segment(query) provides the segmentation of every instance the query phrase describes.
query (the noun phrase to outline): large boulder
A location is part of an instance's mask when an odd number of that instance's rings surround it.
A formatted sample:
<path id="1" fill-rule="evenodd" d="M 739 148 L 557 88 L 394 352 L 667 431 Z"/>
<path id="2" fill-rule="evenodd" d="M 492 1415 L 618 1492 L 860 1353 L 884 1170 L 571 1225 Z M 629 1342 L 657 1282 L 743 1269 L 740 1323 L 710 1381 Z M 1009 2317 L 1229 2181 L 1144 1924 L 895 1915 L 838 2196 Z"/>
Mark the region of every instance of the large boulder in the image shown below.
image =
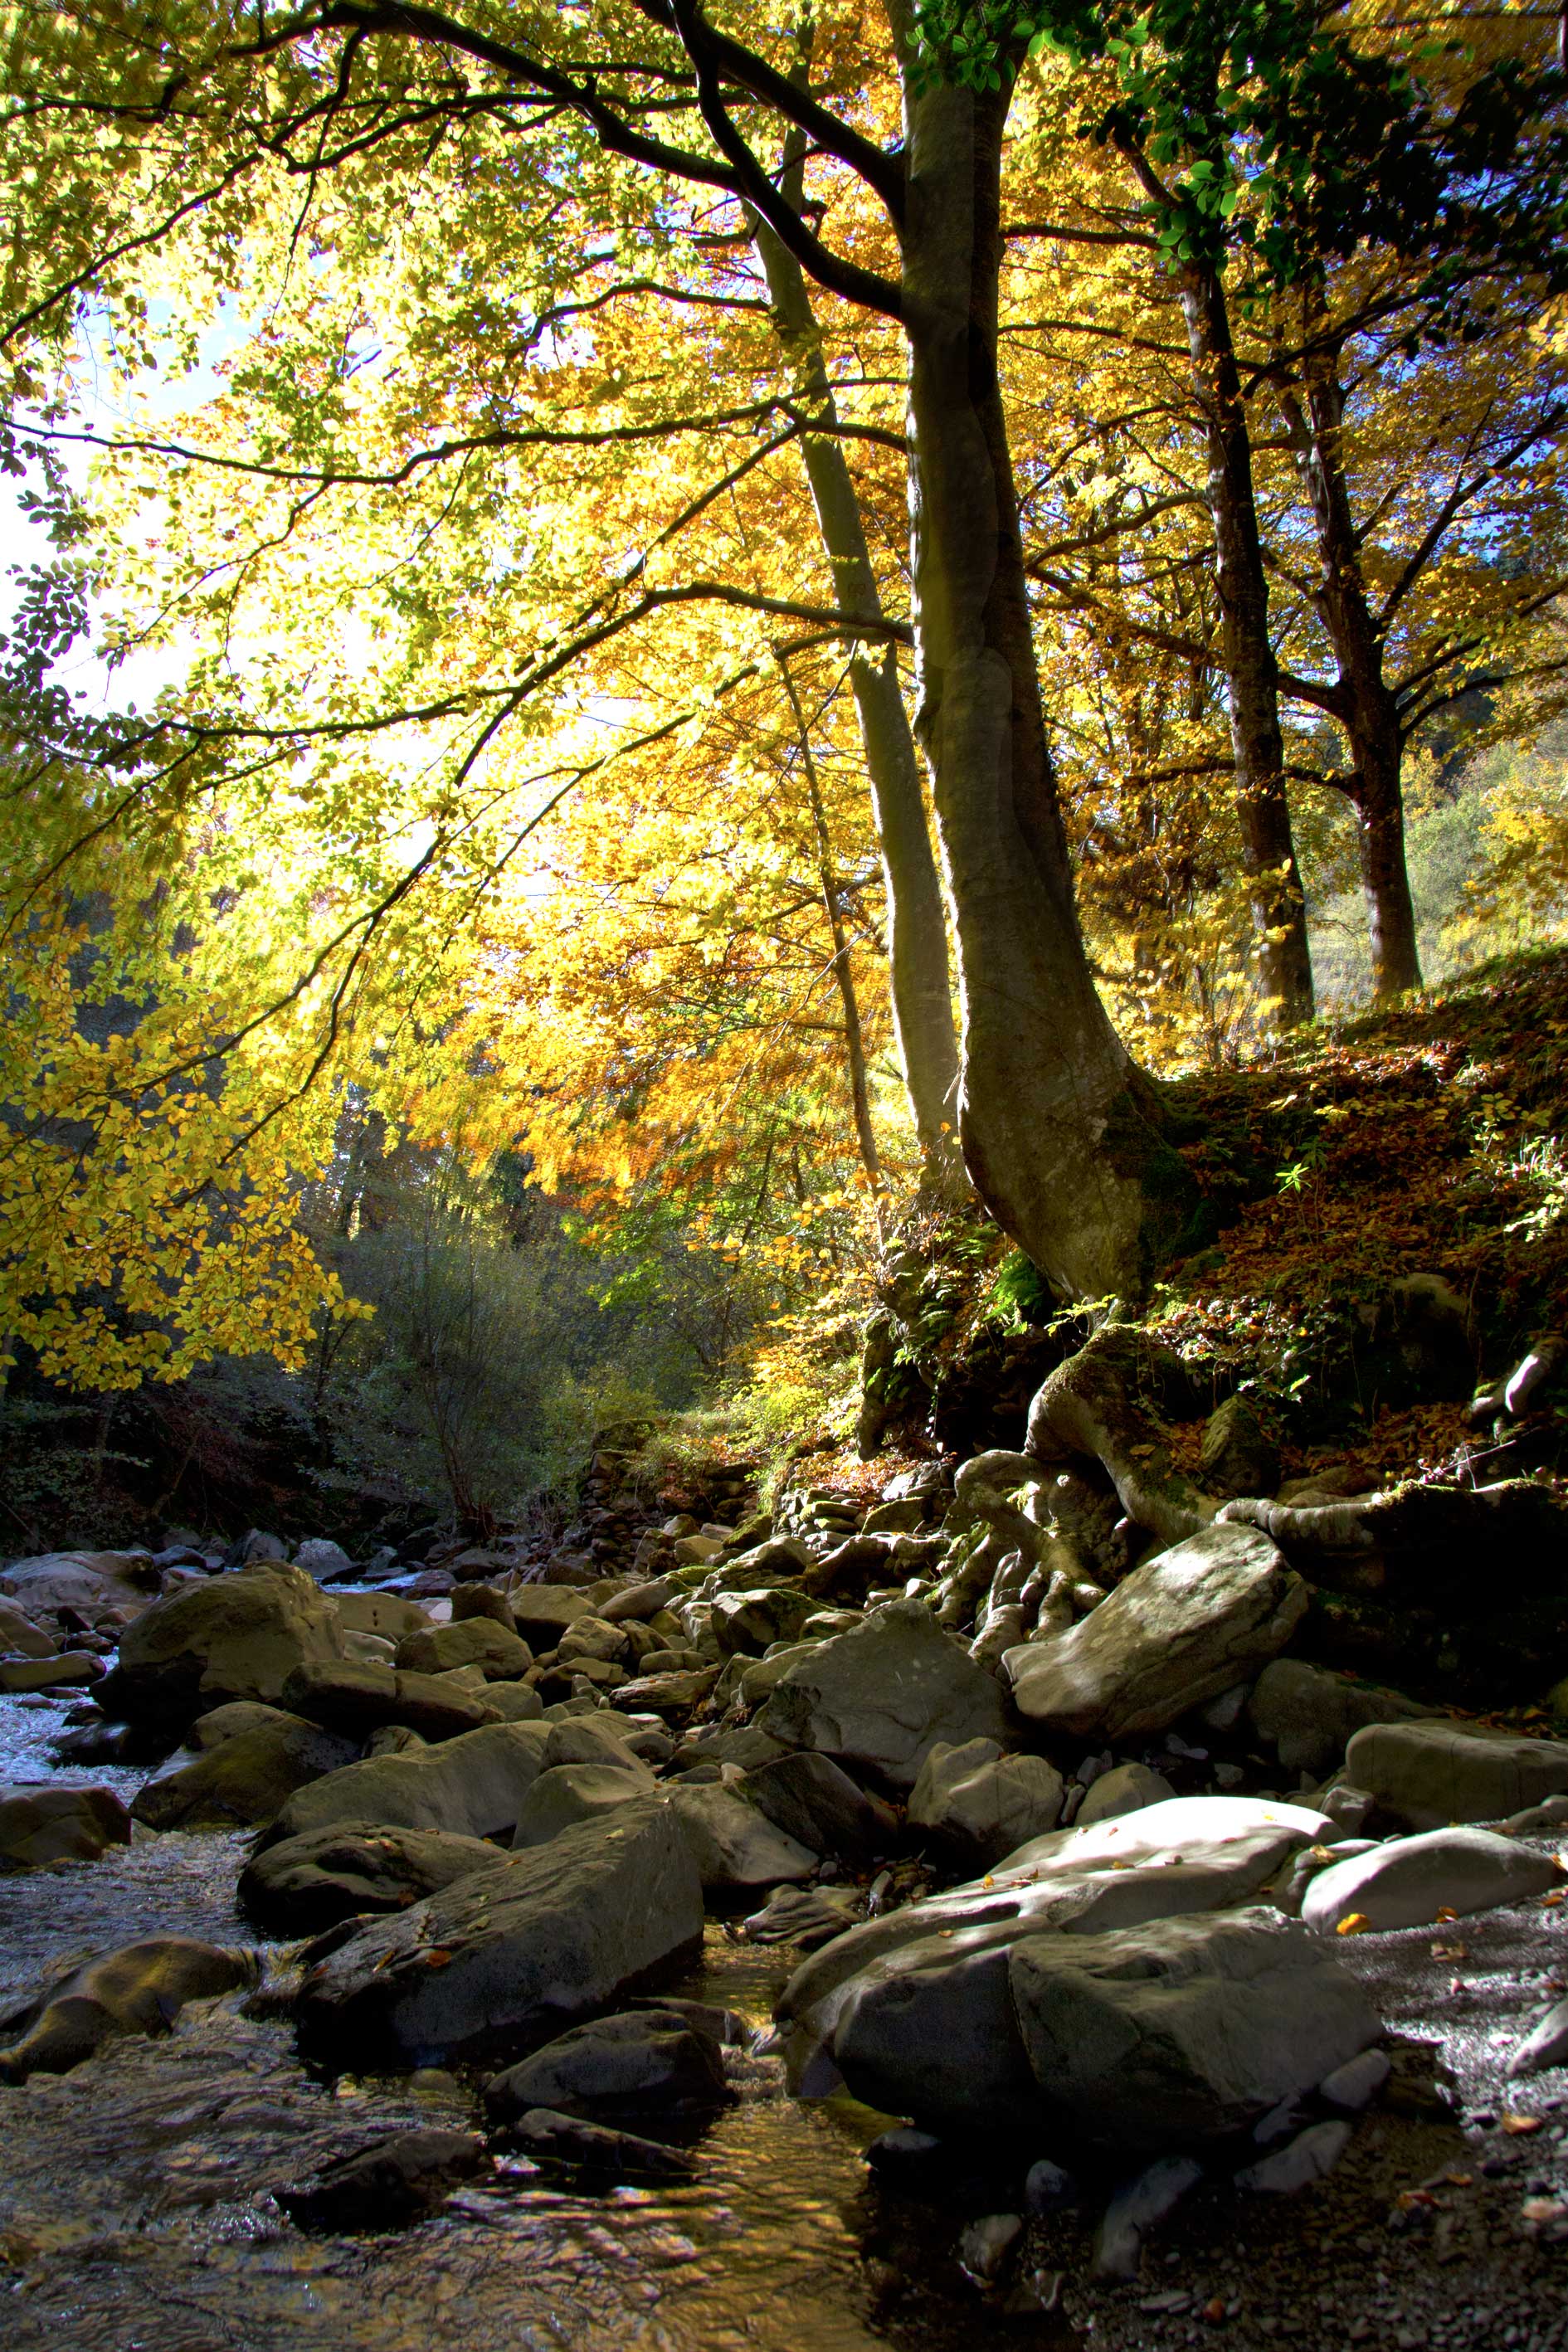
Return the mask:
<path id="1" fill-rule="evenodd" d="M 725 1656 L 738 1653 L 759 1654 L 776 1643 L 792 1641 L 806 1619 L 819 1605 L 795 1585 L 727 1591 L 717 1596 L 712 1602 L 711 1623 L 714 1637 Z"/>
<path id="2" fill-rule="evenodd" d="M 371 1912 L 398 1912 L 473 1872 L 498 1868 L 509 1859 L 504 1850 L 471 1837 L 363 1822 L 334 1824 L 299 1834 L 254 1854 L 239 1875 L 238 1895 L 245 1911 L 265 1930 L 289 1937 L 318 1934 L 349 1917 Z"/>
<path id="3" fill-rule="evenodd" d="M 443 1831 L 475 1839 L 511 1835 L 528 1792 L 539 1774 L 548 1727 L 541 1723 L 500 1724 L 482 1727 L 433 1747 L 420 1746 L 406 1752 L 369 1757 L 299 1790 L 282 1809 L 273 1830 L 277 1839 L 350 1822 L 373 1822 L 382 1826 Z"/>
<path id="4" fill-rule="evenodd" d="M 758 1719 L 759 1728 L 789 1748 L 816 1750 L 872 1771 L 898 1789 L 910 1788 L 932 1746 L 982 1738 L 1005 1742 L 1010 1734 L 1005 1701 L 994 1678 L 971 1658 L 963 1644 L 942 1630 L 923 1602 L 914 1600 L 892 1602 L 872 1612 L 863 1623 L 811 1649 L 780 1678 Z"/>
<path id="5" fill-rule="evenodd" d="M 679 2012 L 648 2008 L 577 2026 L 487 2083 L 484 2105 L 493 2123 L 510 2123 L 535 2106 L 598 2120 L 652 2112 L 659 2116 L 716 2107 L 732 2097 L 724 2075 L 718 2042 Z"/>
<path id="6" fill-rule="evenodd" d="M 521 1582 L 509 1587 L 507 1595 L 517 1633 L 539 1654 L 555 1648 L 567 1627 L 590 1613 L 589 1605 L 581 1594 L 565 1587 Z"/>
<path id="7" fill-rule="evenodd" d="M 521 1678 L 532 1664 L 532 1651 L 516 1633 L 483 1616 L 476 1616 L 456 1622 L 426 1627 L 408 1635 L 398 1644 L 395 1663 L 401 1670 L 434 1675 L 458 1668 L 479 1666 L 488 1679 L 509 1680 Z"/>
<path id="8" fill-rule="evenodd" d="M 739 1793 L 733 1784 L 711 1783 L 686 1786 L 676 1780 L 667 1795 L 696 1862 L 705 1891 L 720 1894 L 804 1879 L 815 1874 L 820 1857 L 777 1827 L 770 1818 Z"/>
<path id="9" fill-rule="evenodd" d="M 1443 1915 L 1457 1916 L 1521 1901 L 1563 1885 L 1563 1874 L 1554 1859 L 1501 1834 L 1470 1826 L 1452 1826 L 1392 1841 L 1330 1865 L 1309 1880 L 1300 1914 L 1307 1926 L 1321 1933 L 1336 1933 L 1346 1919 L 1375 1931 L 1436 1924 Z"/>
<path id="10" fill-rule="evenodd" d="M 357 1746 L 300 1718 L 279 1713 L 271 1723 L 256 1726 L 218 1741 L 195 1759 L 146 1782 L 133 1800 L 132 1814 L 145 1826 L 156 1830 L 246 1827 L 271 1821 L 297 1790 L 356 1761 Z"/>
<path id="11" fill-rule="evenodd" d="M 1355 1787 L 1368 1790 L 1384 1813 L 1412 1830 L 1426 1830 L 1448 1823 L 1500 1820 L 1568 1790 L 1568 1742 L 1527 1738 L 1518 1734 L 1443 1720 L 1373 1724 L 1356 1733 L 1348 1747 L 1344 1777 Z"/>
<path id="12" fill-rule="evenodd" d="M 1100 1937 L 1026 1937 L 1009 1956 L 1009 1986 L 1025 2053 L 1062 2144 L 1146 2152 L 1200 2146 L 1250 2126 L 1285 2100 L 1307 2091 L 1379 2038 L 1383 2023 L 1357 1982 L 1300 1926 L 1268 1909 L 1210 1917 L 1171 1919 Z"/>
<path id="13" fill-rule="evenodd" d="M 1436 1712 L 1395 1693 L 1294 1658 L 1277 1658 L 1263 1670 L 1247 1700 L 1247 1714 L 1259 1740 L 1274 1750 L 1283 1769 L 1292 1774 L 1303 1771 L 1321 1776 L 1341 1762 L 1354 1734 L 1368 1724 L 1419 1719 Z"/>
<path id="14" fill-rule="evenodd" d="M 142 1551 L 55 1552 L 12 1560 L 0 1575 L 0 1592 L 12 1597 L 28 1614 L 50 1613 L 68 1607 L 90 1617 L 109 1609 L 126 1608 L 141 1612 L 161 1588 L 162 1577 L 150 1554 Z"/>
<path id="15" fill-rule="evenodd" d="M 851 1985 L 837 2021 L 833 2056 L 851 2093 L 874 2105 L 945 2131 L 1030 2131 L 1055 2147 L 1144 2153 L 1200 2143 L 1239 2129 L 1371 2043 L 1382 2028 L 1358 1986 L 1301 1927 L 1272 1912 L 1248 1911 L 1215 1917 L 1172 1917 L 1100 1935 L 1031 1934 L 968 1947 L 932 1937 L 905 1951 L 897 1969 L 869 1969 Z"/>
<path id="16" fill-rule="evenodd" d="M 132 1836 L 132 1816 L 118 1795 L 106 1789 L 18 1788 L 0 1787 L 0 1873 L 42 1867 L 68 1861 L 96 1861 L 110 1845 L 129 1843 Z"/>
<path id="17" fill-rule="evenodd" d="M 281 1698 L 288 1708 L 331 1730 L 362 1740 L 388 1725 L 404 1725 L 431 1742 L 447 1739 L 500 1718 L 486 1696 L 457 1685 L 447 1675 L 395 1671 L 391 1665 L 347 1662 L 297 1667 L 285 1681 Z M 535 1699 L 531 1713 L 542 1713 L 542 1705 Z"/>
<path id="18" fill-rule="evenodd" d="M 1308 1588 L 1260 1529 L 1222 1523 L 1188 1537 L 1138 1567 L 1089 1614 L 1064 1633 L 1009 1650 L 1003 1660 L 1018 1711 L 1028 1719 L 1061 1735 L 1117 1740 L 1165 1728 L 1190 1710 L 1253 1676 L 1283 1648 L 1308 1606 Z"/>
<path id="19" fill-rule="evenodd" d="M 299 1996 L 299 2019 L 305 2047 L 339 2066 L 363 2059 L 417 2066 L 526 2051 L 611 2003 L 654 1974 L 684 1964 L 700 1948 L 704 1916 L 699 1872 L 672 1811 L 657 1797 L 646 1797 L 605 1819 L 582 1822 L 542 1846 L 509 1856 L 500 1869 L 466 1877 L 391 1918 L 368 1923 L 309 1970 Z"/>
<path id="20" fill-rule="evenodd" d="M 737 1790 L 792 1839 L 811 1852 L 862 1862 L 893 1852 L 899 1838 L 899 1818 L 889 1805 L 866 1792 L 831 1759 L 805 1749 L 778 1756 L 746 1773 Z"/>
<path id="21" fill-rule="evenodd" d="M 336 1610 L 309 1576 L 291 1566 L 268 1562 L 185 1587 L 152 1604 L 124 1630 L 117 1665 L 97 1695 L 106 1712 L 123 1718 L 180 1727 L 228 1698 L 279 1702 L 289 1675 L 303 1664 L 335 1663 L 343 1658 L 343 1633 Z"/>
<path id="22" fill-rule="evenodd" d="M 927 1832 L 936 1843 L 965 1860 L 989 1864 L 1056 1827 L 1065 1798 L 1062 1776 L 1042 1758 L 1030 1755 L 1005 1755 L 994 1740 L 976 1739 L 955 1746 L 939 1742 L 927 1756 L 909 1801 L 908 1820 L 911 1829 Z"/>
<path id="23" fill-rule="evenodd" d="M 953 1958 L 1007 1945 L 1030 1933 L 1095 1934 L 1243 1904 L 1277 1875 L 1300 1848 L 1337 1833 L 1328 1817 L 1310 1808 L 1242 1797 L 1194 1797 L 1170 1801 L 1086 1829 L 1057 1830 L 1032 1840 L 978 1879 L 850 1928 L 807 1960 L 785 1986 L 777 2013 L 793 2029 L 798 2055 L 830 2043 L 848 1987 L 869 1973 L 894 1977 L 929 1944 Z"/>

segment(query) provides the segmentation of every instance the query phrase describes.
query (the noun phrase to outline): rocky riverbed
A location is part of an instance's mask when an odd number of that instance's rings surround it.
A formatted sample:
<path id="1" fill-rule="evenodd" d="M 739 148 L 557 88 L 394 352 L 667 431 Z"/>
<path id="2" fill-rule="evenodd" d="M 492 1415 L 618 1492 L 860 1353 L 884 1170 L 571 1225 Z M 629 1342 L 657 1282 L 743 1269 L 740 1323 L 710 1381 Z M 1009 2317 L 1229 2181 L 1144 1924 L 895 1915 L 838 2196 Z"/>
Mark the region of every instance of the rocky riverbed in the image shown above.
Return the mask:
<path id="1" fill-rule="evenodd" d="M 9 2343 L 124 2352 L 344 2346 L 972 2347 L 977 2339 L 1137 2347 L 1197 2342 L 1558 2347 L 1568 2271 L 1568 1743 L 1331 1669 L 1305 1637 L 1334 1606 L 1300 1497 L 1130 1541 L 1087 1481 L 1033 1452 L 902 1479 L 868 1511 L 835 1494 L 788 1493 L 773 1521 L 675 1514 L 542 1559 L 486 1549 L 367 1563 L 252 1537 L 230 1566 L 196 1547 L 14 1561 L 0 1577 L 9 1694 L 0 1697 L 1 2253 Z M 1409 1575 L 1397 1513 L 1356 1519 L 1353 1574 L 1366 1583 L 1370 1523 L 1385 1586 Z"/>

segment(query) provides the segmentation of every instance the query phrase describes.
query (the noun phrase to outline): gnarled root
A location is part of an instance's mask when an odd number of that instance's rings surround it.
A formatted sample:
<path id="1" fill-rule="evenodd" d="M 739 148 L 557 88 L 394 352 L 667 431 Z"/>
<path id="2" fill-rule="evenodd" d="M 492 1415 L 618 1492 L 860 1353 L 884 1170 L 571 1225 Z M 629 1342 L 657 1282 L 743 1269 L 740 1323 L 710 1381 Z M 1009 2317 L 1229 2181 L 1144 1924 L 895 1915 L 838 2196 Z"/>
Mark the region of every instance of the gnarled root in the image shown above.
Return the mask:
<path id="1" fill-rule="evenodd" d="M 1424 1582 L 1436 1566 L 1476 1564 L 1478 1545 L 1492 1546 L 1501 1539 L 1520 1549 L 1511 1556 L 1515 1579 L 1531 1550 L 1552 1575 L 1568 1545 L 1568 1503 L 1549 1488 L 1521 1478 L 1479 1487 L 1412 1484 L 1319 1506 L 1293 1507 L 1249 1497 L 1228 1502 L 1218 1514 L 1220 1520 L 1258 1526 L 1306 1574 L 1317 1570 L 1331 1580 L 1334 1566 L 1419 1556 Z"/>
<path id="2" fill-rule="evenodd" d="M 1056 1464 L 1074 1454 L 1096 1456 L 1108 1471 L 1128 1518 L 1169 1545 L 1212 1523 L 1219 1504 L 1175 1470 L 1161 1431 L 1164 1417 L 1194 1411 L 1198 1404 L 1191 1375 L 1179 1358 L 1131 1325 L 1107 1324 L 1046 1381 L 1031 1405 L 1025 1454 L 1038 1465 Z"/>

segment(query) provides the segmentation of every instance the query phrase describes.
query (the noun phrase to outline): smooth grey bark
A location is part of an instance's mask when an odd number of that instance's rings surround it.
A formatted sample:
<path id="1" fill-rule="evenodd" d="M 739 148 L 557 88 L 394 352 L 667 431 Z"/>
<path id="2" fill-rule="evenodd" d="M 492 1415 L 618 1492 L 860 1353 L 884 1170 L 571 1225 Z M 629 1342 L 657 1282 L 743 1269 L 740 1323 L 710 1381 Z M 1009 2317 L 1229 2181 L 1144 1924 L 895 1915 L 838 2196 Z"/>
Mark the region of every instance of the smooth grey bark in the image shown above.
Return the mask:
<path id="1" fill-rule="evenodd" d="M 1286 784 L 1276 667 L 1268 632 L 1268 588 L 1256 503 L 1249 434 L 1223 284 L 1215 269 L 1194 263 L 1181 270 L 1179 291 L 1206 444 L 1207 495 L 1216 547 L 1216 573 L 1237 798 L 1258 955 L 1266 990 L 1284 1027 L 1295 1026 L 1313 1015 L 1313 988 L 1304 902 L 1293 840 Z"/>
<path id="2" fill-rule="evenodd" d="M 1098 999 L 1079 928 L 1068 848 L 1044 724 L 1008 438 L 996 367 L 1002 134 L 1009 94 L 906 85 L 907 212 L 901 233 L 904 324 L 910 352 L 910 437 L 919 736 L 931 765 L 940 841 L 955 925 L 963 1029 L 960 1129 L 966 1161 L 981 1199 L 1054 1283 L 1071 1297 L 1137 1297 L 1191 1190 L 1184 1162 L 1161 1139 L 1155 1092 L 1136 1072 Z"/>
<path id="3" fill-rule="evenodd" d="M 944 908 L 927 820 L 916 751 L 898 671 L 896 650 L 860 639 L 849 643 L 847 655 L 884 879 L 890 998 L 895 1035 L 928 1183 L 942 1197 L 957 1198 L 968 1190 L 957 1138 L 959 1063 Z M 801 443 L 804 464 L 839 610 L 880 620 L 881 605 L 855 485 L 837 438 L 807 433 Z M 811 299 L 799 263 L 753 215 L 755 239 L 772 298 L 775 330 L 793 363 L 796 388 L 827 426 L 838 421 Z"/>
<path id="4" fill-rule="evenodd" d="M 1339 676 L 1327 699 L 1350 747 L 1352 772 L 1345 788 L 1356 814 L 1363 886 L 1368 917 L 1375 994 L 1381 1002 L 1422 984 L 1414 907 L 1406 866 L 1402 791 L 1403 723 L 1397 697 L 1384 677 L 1384 639 L 1368 598 L 1343 457 L 1343 395 L 1337 347 L 1326 338 L 1320 307 L 1308 322 L 1301 367 L 1307 413 L 1291 394 L 1282 401 L 1311 507 L 1321 569 L 1315 602 L 1334 653 Z"/>

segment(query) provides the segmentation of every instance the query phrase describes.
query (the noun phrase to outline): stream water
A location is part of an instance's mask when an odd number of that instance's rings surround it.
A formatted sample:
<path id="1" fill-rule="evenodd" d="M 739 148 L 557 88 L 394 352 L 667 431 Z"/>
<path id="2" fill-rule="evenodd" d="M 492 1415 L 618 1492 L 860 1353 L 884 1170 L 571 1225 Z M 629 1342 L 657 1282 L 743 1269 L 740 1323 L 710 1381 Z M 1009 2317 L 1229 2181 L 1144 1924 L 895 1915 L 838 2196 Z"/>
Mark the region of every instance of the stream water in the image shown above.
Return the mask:
<path id="1" fill-rule="evenodd" d="M 321 2081 L 300 2065 L 287 2023 L 250 2013 L 237 1997 L 185 2011 L 168 2039 L 120 2041 L 72 2074 L 0 2090 L 0 2336 L 17 2352 L 294 2352 L 371 2347 L 385 2352 L 854 2352 L 888 2345 L 929 2352 L 972 2345 L 984 2322 L 951 2252 L 960 2221 L 884 2203 L 870 2184 L 861 2152 L 888 2119 L 846 2101 L 805 2106 L 785 2096 L 776 2061 L 748 2061 L 739 2098 L 700 2141 L 701 2179 L 689 2187 L 586 2196 L 562 2189 L 528 2164 L 504 2165 L 416 2229 L 381 2237 L 310 2238 L 296 2231 L 266 2193 L 392 2125 L 472 2126 L 475 2086 L 448 2078 Z M 156 1932 L 184 1932 L 229 1945 L 253 1941 L 234 1904 L 241 1838 L 174 1832 L 111 1852 L 97 1864 L 0 1878 L 0 2008 L 27 1997 L 47 1963 Z M 679 1989 L 765 2023 L 789 1962 L 710 1927 L 701 1969 Z M 141 1772 L 49 1767 L 48 1744 L 64 1709 L 0 1701 L 0 1780 L 111 1785 L 129 1796 Z"/>

